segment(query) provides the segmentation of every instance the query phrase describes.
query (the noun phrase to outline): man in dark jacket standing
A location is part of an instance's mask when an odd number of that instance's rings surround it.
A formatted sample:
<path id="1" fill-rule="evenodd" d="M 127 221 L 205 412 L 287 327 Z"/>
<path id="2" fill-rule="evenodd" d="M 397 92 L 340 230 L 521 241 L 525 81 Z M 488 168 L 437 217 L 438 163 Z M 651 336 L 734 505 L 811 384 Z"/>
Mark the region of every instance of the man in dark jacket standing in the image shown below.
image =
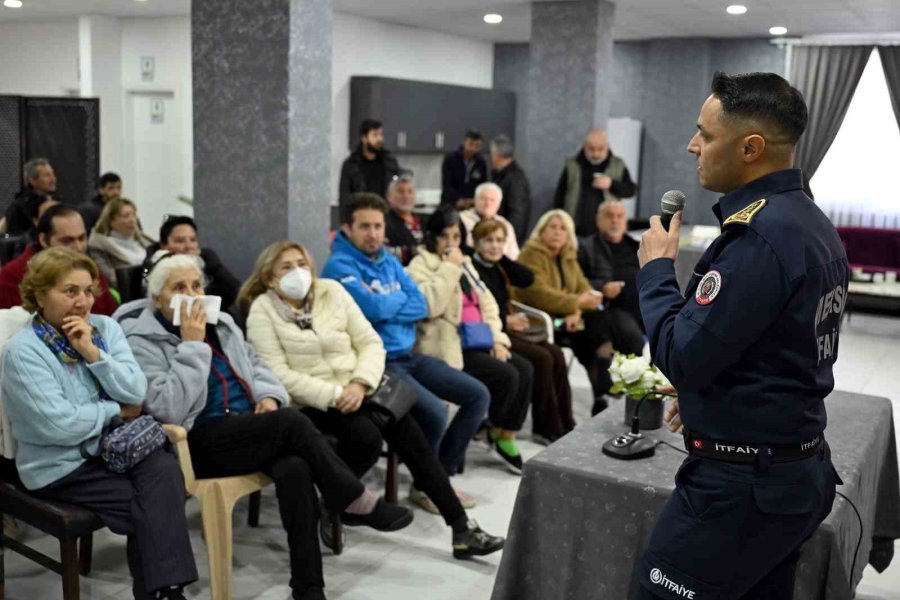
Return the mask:
<path id="1" fill-rule="evenodd" d="M 636 187 L 624 162 L 610 151 L 606 132 L 602 130 L 594 130 L 587 134 L 581 151 L 575 156 L 568 159 L 560 177 L 554 198 L 554 208 L 564 209 L 574 219 L 577 236 L 588 236 L 594 232 L 594 220 L 598 207 L 604 200 L 628 198 L 634 196 Z"/>
<path id="2" fill-rule="evenodd" d="M 501 187 L 503 200 L 498 213 L 505 218 L 512 224 L 517 239 L 523 245 L 527 239 L 531 208 L 531 193 L 528 179 L 524 171 L 514 158 L 514 149 L 511 141 L 506 135 L 499 135 L 492 140 L 490 146 L 490 158 L 492 166 L 491 177 L 492 181 Z"/>
<path id="3" fill-rule="evenodd" d="M 482 135 L 478 130 L 470 129 L 466 131 L 464 143 L 455 151 L 445 155 L 442 166 L 442 188 L 441 203 L 454 205 L 457 209 L 462 210 L 468 208 L 473 204 L 475 188 L 482 183 L 488 180 L 488 170 L 486 161 L 480 153 L 483 145 Z"/>
<path id="4" fill-rule="evenodd" d="M 43 158 L 37 158 L 29 161 L 24 165 L 23 174 L 26 185 L 16 196 L 8 208 L 5 216 L 6 226 L 6 232 L 10 235 L 20 235 L 30 231 L 34 228 L 33 216 L 37 214 L 37 207 L 46 201 L 49 196 L 59 200 L 56 195 L 57 187 L 57 179 L 54 171 L 48 160 Z"/>
<path id="5" fill-rule="evenodd" d="M 339 194 L 339 204 L 342 209 L 348 204 L 350 195 L 359 192 L 370 192 L 384 197 L 388 187 L 394 177 L 398 175 L 400 170 L 397 160 L 384 147 L 384 133 L 382 123 L 372 119 L 364 119 L 360 126 L 359 133 L 360 144 L 344 162 L 341 171 Z"/>

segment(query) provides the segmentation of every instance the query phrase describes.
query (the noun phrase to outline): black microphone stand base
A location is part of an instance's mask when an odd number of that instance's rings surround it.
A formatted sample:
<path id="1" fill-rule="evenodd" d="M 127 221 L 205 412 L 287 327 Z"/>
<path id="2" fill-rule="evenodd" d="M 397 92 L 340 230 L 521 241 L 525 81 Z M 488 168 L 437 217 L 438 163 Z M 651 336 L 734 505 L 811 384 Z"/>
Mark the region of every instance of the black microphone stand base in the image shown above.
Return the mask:
<path id="1" fill-rule="evenodd" d="M 604 443 L 602 447 L 602 452 L 607 455 L 620 460 L 632 460 L 645 458 L 653 456 L 657 445 L 655 441 L 645 437 L 639 433 L 628 432 L 615 437 Z"/>

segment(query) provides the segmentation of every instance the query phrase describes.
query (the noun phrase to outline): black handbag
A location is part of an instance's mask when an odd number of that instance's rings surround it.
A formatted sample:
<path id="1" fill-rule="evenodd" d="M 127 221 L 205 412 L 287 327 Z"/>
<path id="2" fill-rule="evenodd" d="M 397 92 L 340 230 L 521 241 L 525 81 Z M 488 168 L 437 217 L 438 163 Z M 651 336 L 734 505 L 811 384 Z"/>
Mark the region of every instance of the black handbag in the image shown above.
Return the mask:
<path id="1" fill-rule="evenodd" d="M 375 392 L 366 398 L 365 404 L 370 407 L 367 412 L 380 428 L 392 424 L 405 416 L 416 402 L 418 395 L 416 389 L 407 382 L 395 375 L 385 372 L 378 387 Z"/>

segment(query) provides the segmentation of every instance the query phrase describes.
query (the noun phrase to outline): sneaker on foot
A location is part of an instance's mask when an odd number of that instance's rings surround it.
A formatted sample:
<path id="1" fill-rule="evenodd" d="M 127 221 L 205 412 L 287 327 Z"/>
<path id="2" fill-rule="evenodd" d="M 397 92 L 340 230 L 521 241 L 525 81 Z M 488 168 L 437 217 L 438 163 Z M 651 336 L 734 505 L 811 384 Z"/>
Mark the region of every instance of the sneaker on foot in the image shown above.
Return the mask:
<path id="1" fill-rule="evenodd" d="M 436 515 L 441 514 L 439 510 L 426 494 L 411 485 L 409 493 L 409 500 L 428 512 Z"/>
<path id="2" fill-rule="evenodd" d="M 507 439 L 497 439 L 494 444 L 494 448 L 500 457 L 505 463 L 508 470 L 515 474 L 522 475 L 523 462 L 522 457 L 515 443 L 515 440 Z"/>
<path id="3" fill-rule="evenodd" d="M 322 544 L 327 548 L 333 552 L 335 551 L 332 526 L 332 517 L 330 513 L 323 508 L 321 512 L 319 523 L 319 533 Z"/>
<path id="4" fill-rule="evenodd" d="M 378 531 L 387 532 L 396 531 L 407 527 L 413 520 L 412 511 L 406 507 L 389 503 L 380 498 L 371 513 L 362 515 L 358 514 L 343 513 L 342 522 L 349 526 L 368 526 Z"/>
<path id="5" fill-rule="evenodd" d="M 495 552 L 503 548 L 505 541 L 503 537 L 493 536 L 482 530 L 474 520 L 469 520 L 467 529 L 460 533 L 453 533 L 453 557 L 459 559 L 464 559 L 476 556 L 484 556 Z"/>

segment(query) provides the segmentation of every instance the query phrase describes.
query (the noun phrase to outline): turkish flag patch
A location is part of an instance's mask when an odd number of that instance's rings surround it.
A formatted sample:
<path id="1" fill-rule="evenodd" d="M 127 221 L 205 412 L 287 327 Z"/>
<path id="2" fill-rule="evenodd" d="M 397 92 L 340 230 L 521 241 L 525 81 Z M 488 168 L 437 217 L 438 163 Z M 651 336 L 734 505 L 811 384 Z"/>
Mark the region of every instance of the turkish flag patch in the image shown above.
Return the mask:
<path id="1" fill-rule="evenodd" d="M 694 440 L 693 442 L 693 446 L 697 449 L 701 449 L 703 448 L 703 444 L 702 441 L 698 440 Z"/>

